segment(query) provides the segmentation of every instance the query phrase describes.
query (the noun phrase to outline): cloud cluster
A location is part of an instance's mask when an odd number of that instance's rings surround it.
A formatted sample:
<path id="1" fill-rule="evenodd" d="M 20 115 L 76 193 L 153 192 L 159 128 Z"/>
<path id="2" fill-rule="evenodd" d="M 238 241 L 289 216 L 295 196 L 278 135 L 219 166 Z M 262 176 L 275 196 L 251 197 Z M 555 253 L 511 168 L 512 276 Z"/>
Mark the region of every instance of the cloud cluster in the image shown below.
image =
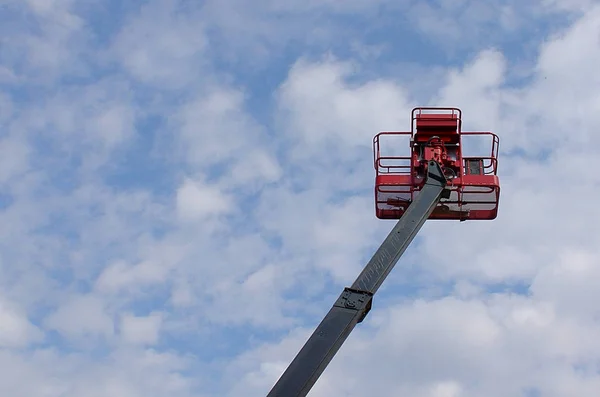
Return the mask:
<path id="1" fill-rule="evenodd" d="M 493 222 L 429 222 L 378 294 L 368 319 L 359 325 L 312 391 L 311 396 L 349 395 L 441 397 L 502 396 L 596 396 L 600 386 L 597 365 L 600 354 L 596 280 L 600 275 L 596 221 L 600 215 L 595 199 L 600 181 L 590 166 L 598 155 L 600 34 L 600 7 L 586 1 L 499 2 L 487 5 L 471 1 L 427 1 L 412 6 L 384 0 L 373 2 L 257 2 L 252 6 L 237 0 L 196 3 L 168 0 L 109 5 L 93 1 L 5 1 L 0 15 L 3 50 L 0 54 L 0 364 L 0 394 L 18 397 L 265 396 L 344 286 L 350 284 L 392 225 L 374 218 L 371 139 L 378 131 L 408 129 L 410 108 L 421 104 L 462 107 L 466 129 L 495 131 L 501 138 L 501 197 L 499 218 Z"/>

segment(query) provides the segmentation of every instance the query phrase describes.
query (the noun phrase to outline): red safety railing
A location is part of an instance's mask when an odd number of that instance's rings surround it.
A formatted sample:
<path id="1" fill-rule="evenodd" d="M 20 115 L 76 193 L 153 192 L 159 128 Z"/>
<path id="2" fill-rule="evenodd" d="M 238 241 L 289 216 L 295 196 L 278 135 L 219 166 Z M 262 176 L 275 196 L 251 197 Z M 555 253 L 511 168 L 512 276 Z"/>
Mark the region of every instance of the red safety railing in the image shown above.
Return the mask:
<path id="1" fill-rule="evenodd" d="M 465 156 L 465 153 L 462 153 L 463 161 L 463 170 L 465 169 L 464 164 L 465 166 L 467 160 L 481 159 L 483 162 L 483 175 L 497 175 L 499 143 L 499 137 L 495 134 L 491 132 L 461 132 L 461 136 L 489 136 L 491 140 L 491 152 L 489 156 Z"/>
<path id="2" fill-rule="evenodd" d="M 410 175 L 412 167 L 411 161 L 412 159 L 411 155 L 405 156 L 381 156 L 380 138 L 384 136 L 410 136 L 412 132 L 381 132 L 373 138 L 373 157 L 374 167 L 378 175 L 383 174 L 387 174 Z M 410 154 L 412 150 L 408 146 L 406 151 Z"/>
<path id="3" fill-rule="evenodd" d="M 413 136 L 416 131 L 416 121 L 424 115 L 429 115 L 433 116 L 440 115 L 450 115 L 458 121 L 458 128 L 457 130 L 460 134 L 462 126 L 462 112 L 460 109 L 451 107 L 417 107 L 412 110 L 411 115 L 411 133 Z M 448 113 L 440 113 L 445 111 Z"/>

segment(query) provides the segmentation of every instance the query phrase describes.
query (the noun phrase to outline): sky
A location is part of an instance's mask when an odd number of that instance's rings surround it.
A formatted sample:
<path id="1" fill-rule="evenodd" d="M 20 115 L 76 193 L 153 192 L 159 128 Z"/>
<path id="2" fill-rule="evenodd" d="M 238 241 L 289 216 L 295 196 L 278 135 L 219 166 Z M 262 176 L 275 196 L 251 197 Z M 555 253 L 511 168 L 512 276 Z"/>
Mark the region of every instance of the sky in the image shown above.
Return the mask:
<path id="1" fill-rule="evenodd" d="M 167 0 L 0 0 L 0 374 L 0 395 L 15 397 L 264 397 L 346 285 L 350 285 L 394 224 L 374 217 L 372 138 L 381 130 L 407 130 L 414 106 L 456 106 L 463 110 L 464 130 L 491 130 L 500 136 L 499 174 L 502 189 L 497 220 L 481 222 L 429 221 L 374 298 L 373 308 L 364 322 L 358 325 L 312 390 L 309 396 L 516 397 L 598 396 L 600 392 L 600 235 L 598 231 L 600 180 L 596 167 L 600 152 L 600 3 L 593 0 L 422 0 L 319 1 Z"/>

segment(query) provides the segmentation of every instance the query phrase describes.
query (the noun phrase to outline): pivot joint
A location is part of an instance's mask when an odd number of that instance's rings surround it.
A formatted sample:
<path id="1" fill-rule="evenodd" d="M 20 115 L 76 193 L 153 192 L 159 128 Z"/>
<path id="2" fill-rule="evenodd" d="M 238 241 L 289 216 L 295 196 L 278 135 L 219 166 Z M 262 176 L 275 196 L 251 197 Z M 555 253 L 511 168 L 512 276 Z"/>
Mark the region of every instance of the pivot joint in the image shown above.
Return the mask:
<path id="1" fill-rule="evenodd" d="M 373 294 L 369 292 L 351 288 L 347 286 L 333 306 L 336 307 L 347 309 L 355 310 L 361 312 L 358 323 L 362 322 L 371 308 L 372 304 L 372 300 Z"/>

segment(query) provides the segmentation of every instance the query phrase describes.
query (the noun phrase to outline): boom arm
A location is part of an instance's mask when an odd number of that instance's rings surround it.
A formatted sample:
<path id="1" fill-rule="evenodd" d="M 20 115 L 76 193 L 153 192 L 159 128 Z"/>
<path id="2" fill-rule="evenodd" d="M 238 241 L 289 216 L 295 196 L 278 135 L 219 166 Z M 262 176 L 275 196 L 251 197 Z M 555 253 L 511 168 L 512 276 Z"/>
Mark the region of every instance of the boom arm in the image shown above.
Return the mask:
<path id="1" fill-rule="evenodd" d="M 430 160 L 425 184 L 416 198 L 411 204 L 368 263 L 350 288 L 345 288 L 341 295 L 270 392 L 267 397 L 305 397 L 356 325 L 363 320 L 371 308 L 372 298 L 376 292 L 430 215 L 442 197 L 447 197 L 446 179 L 440 166 L 437 162 Z"/>

